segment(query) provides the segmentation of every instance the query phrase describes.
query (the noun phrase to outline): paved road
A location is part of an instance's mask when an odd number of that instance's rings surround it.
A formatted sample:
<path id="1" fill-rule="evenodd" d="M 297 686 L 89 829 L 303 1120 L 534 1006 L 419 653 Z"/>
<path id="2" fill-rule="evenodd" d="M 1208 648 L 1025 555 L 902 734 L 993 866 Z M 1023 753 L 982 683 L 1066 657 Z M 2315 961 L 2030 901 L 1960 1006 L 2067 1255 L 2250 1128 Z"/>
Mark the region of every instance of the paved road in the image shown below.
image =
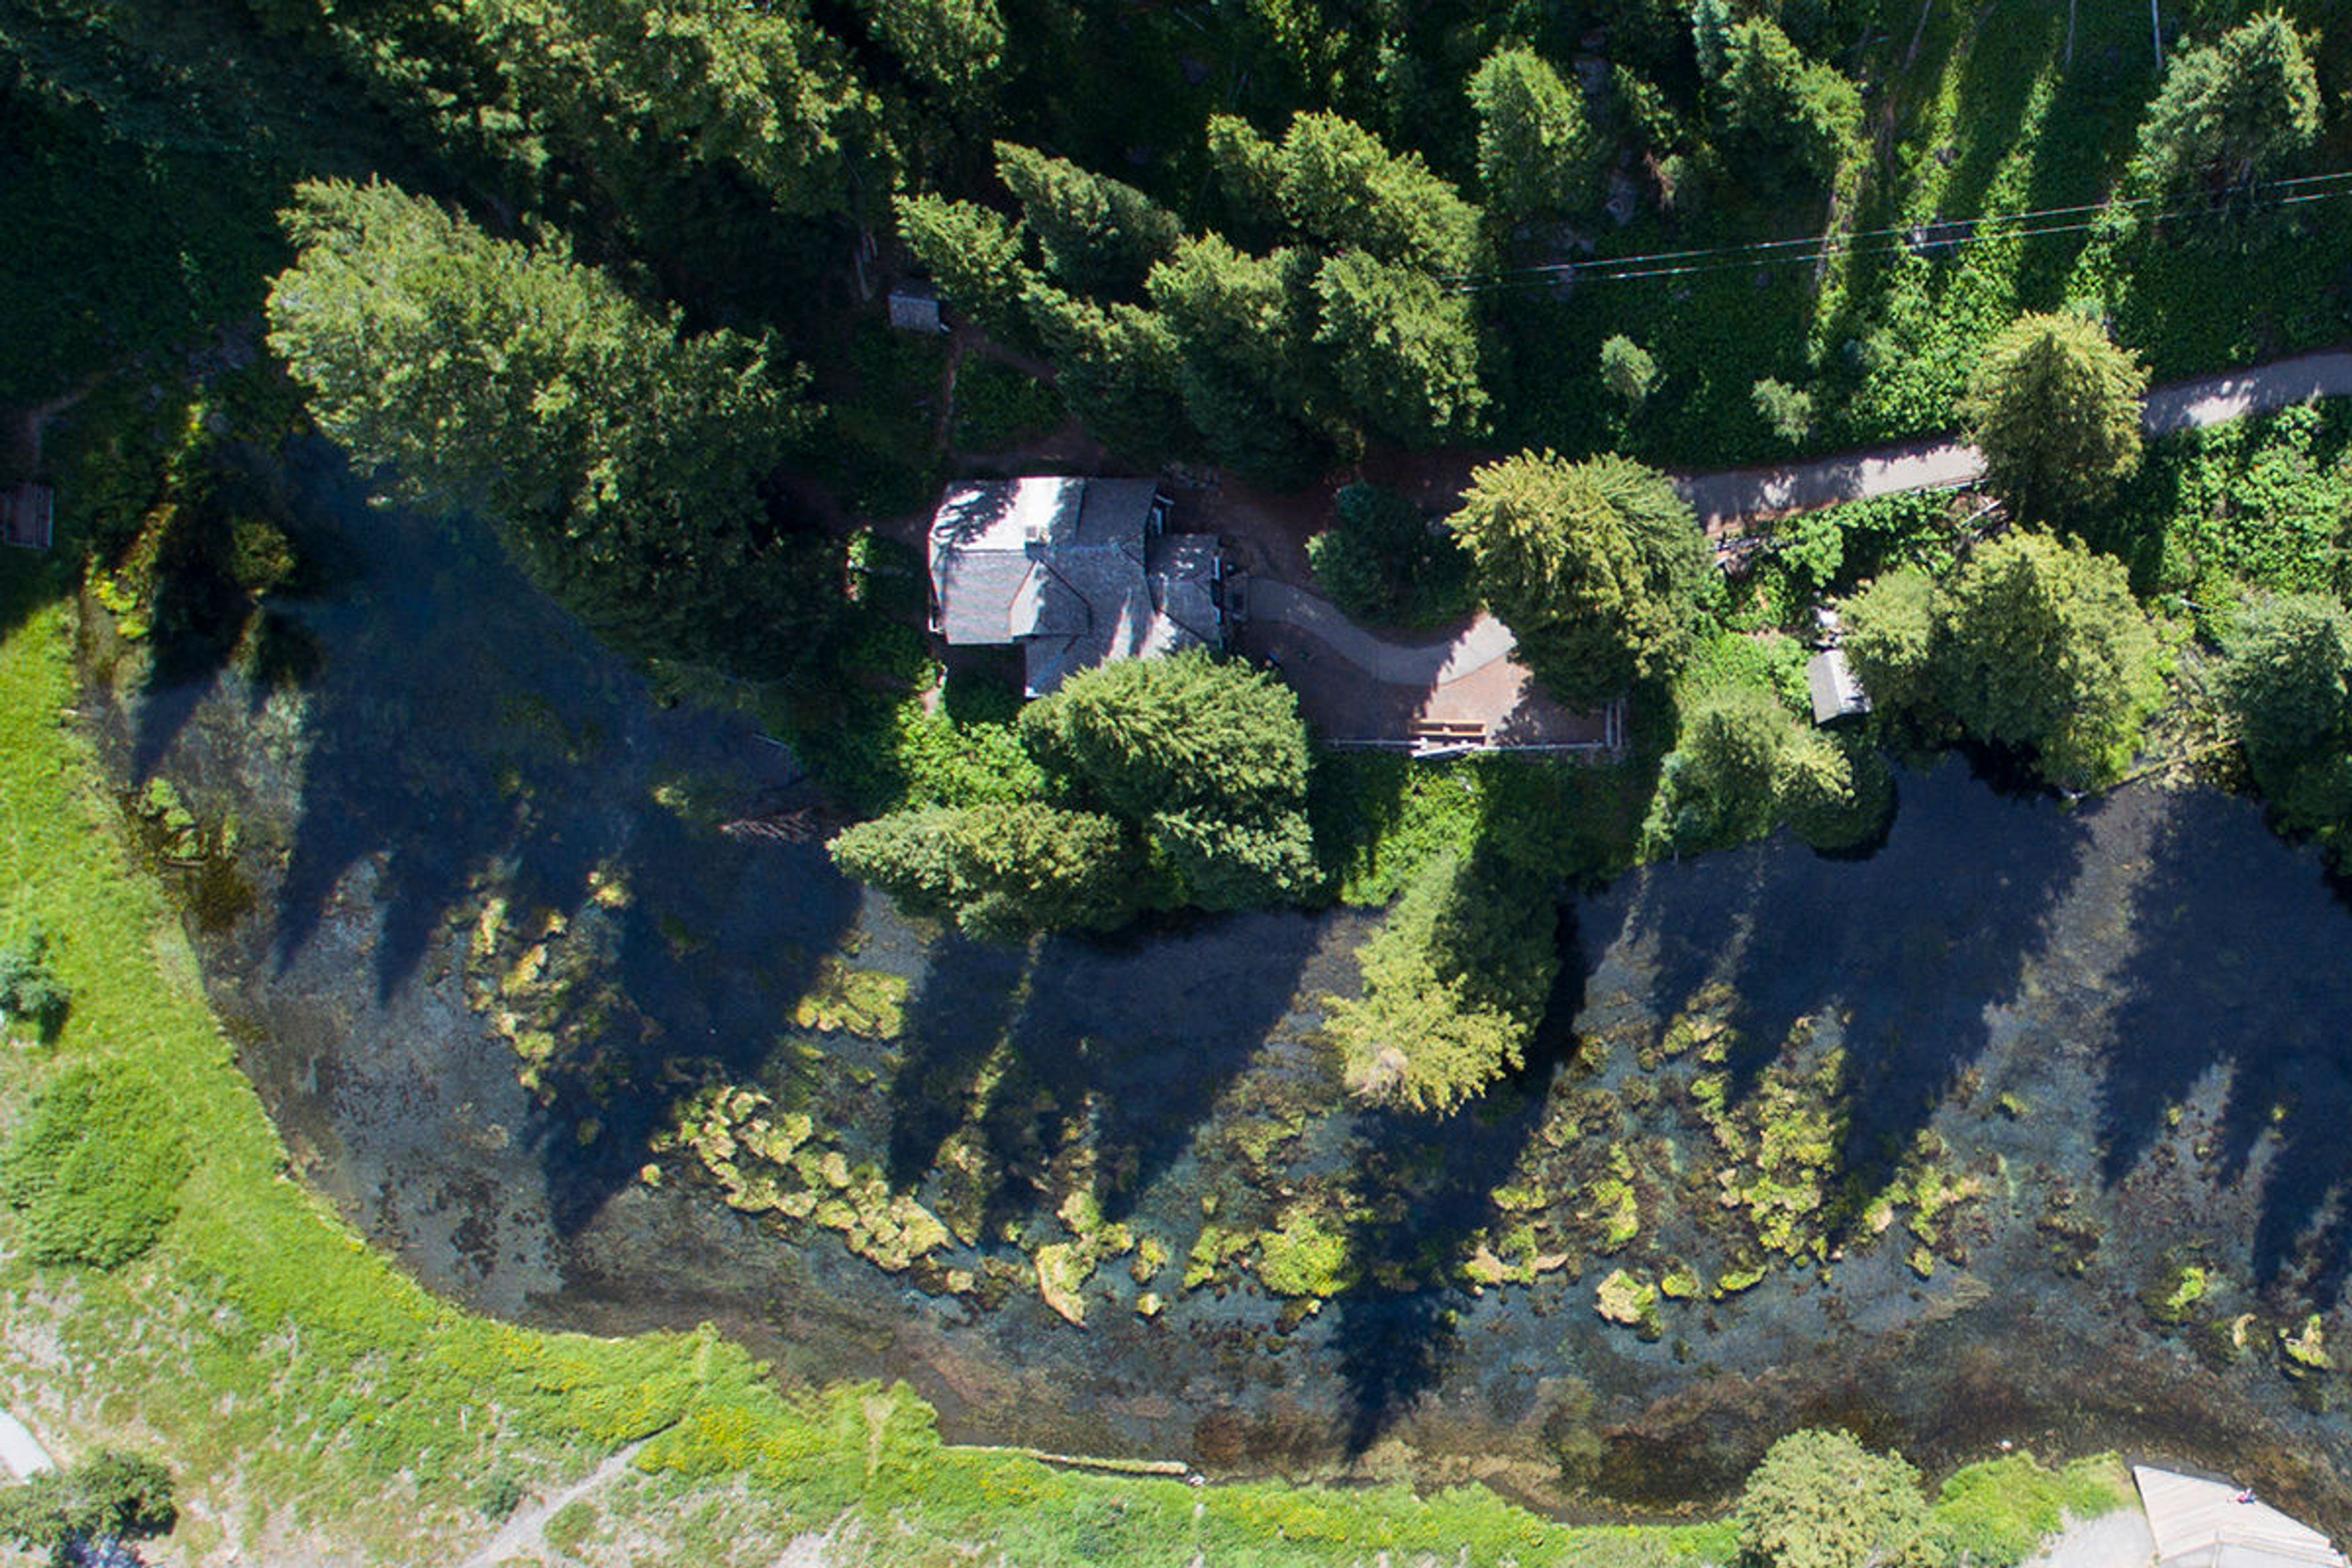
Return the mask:
<path id="1" fill-rule="evenodd" d="M 1711 533 L 1725 533 L 1748 518 L 1804 511 L 1872 497 L 1966 485 L 1982 477 L 1983 458 L 1972 445 L 1945 437 L 1853 452 L 1796 465 L 1678 477 L 1675 483 Z M 1515 644 L 1508 628 L 1483 611 L 1457 638 L 1412 644 L 1388 641 L 1354 625 L 1331 603 L 1306 590 L 1265 577 L 1251 584 L 1251 615 L 1310 635 L 1341 658 L 1382 683 L 1427 689 L 1468 676 L 1509 656 Z M 2329 351 L 2161 387 L 2148 394 L 2142 418 L 2148 435 L 2160 437 L 2294 405 L 2314 398 L 2352 395 L 2352 352 Z"/>
<path id="2" fill-rule="evenodd" d="M 1409 644 L 1388 641 L 1355 625 L 1337 606 L 1310 592 L 1268 578 L 1257 578 L 1248 587 L 1251 618 L 1277 622 L 1311 636 L 1339 657 L 1381 683 L 1425 689 L 1460 679 L 1508 656 L 1516 643 L 1510 629 L 1482 610 L 1460 636 L 1449 640 Z"/>
<path id="3" fill-rule="evenodd" d="M 2146 1515 L 2136 1499 L 2125 1508 L 2086 1521 L 2067 1517 L 2064 1530 L 2025 1564 L 2022 1568 L 2146 1568 L 2155 1559 L 2156 1544 Z"/>
<path id="4" fill-rule="evenodd" d="M 1863 499 L 1970 483 L 1983 473 L 1982 455 L 1964 441 L 1932 438 L 1840 455 L 1802 464 L 1680 477 L 1675 483 L 1710 532 L 1721 533 L 1746 518 L 1808 510 Z M 2157 388 L 2147 396 L 2142 421 L 2148 435 L 2160 437 L 2294 405 L 2314 398 L 2352 395 L 2352 352 L 2328 351 Z"/>

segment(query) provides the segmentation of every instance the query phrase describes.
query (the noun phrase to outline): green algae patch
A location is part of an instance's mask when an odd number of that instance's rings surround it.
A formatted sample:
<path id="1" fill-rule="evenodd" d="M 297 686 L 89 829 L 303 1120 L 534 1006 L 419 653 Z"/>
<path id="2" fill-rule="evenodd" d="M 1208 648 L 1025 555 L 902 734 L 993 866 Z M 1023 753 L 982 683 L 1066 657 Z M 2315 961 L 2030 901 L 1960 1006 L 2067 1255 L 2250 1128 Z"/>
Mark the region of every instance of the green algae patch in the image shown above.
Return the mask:
<path id="1" fill-rule="evenodd" d="M 1658 1280 L 1659 1292 L 1667 1299 L 1679 1300 L 1696 1299 L 1704 1289 L 1704 1282 L 1695 1269 L 1676 1260 Z"/>
<path id="2" fill-rule="evenodd" d="M 2285 1360 L 2285 1370 L 2293 1376 L 2305 1376 L 2332 1369 L 2333 1363 L 2326 1348 L 2326 1338 L 2322 1316 L 2312 1312 L 2298 1330 L 2291 1333 L 2284 1328 L 2280 1331 L 2281 1349 Z"/>
<path id="3" fill-rule="evenodd" d="M 1657 1286 L 1621 1268 L 1609 1274 L 1596 1289 L 1594 1310 L 1606 1321 L 1636 1329 L 1644 1338 L 1656 1338 L 1660 1328 L 1657 1309 L 1659 1295 Z"/>
<path id="4" fill-rule="evenodd" d="M 2200 1306 L 2217 1291 L 2221 1282 L 2219 1275 L 2202 1262 L 2175 1261 L 2142 1298 L 2152 1320 L 2161 1326 L 2171 1327 L 2186 1322 Z"/>
<path id="5" fill-rule="evenodd" d="M 1270 1293 L 1289 1298 L 1326 1299 L 1344 1291 L 1356 1277 L 1350 1266 L 1348 1236 L 1328 1226 L 1320 1215 L 1306 1213 L 1265 1234 L 1260 1240 L 1256 1276 Z"/>
<path id="6" fill-rule="evenodd" d="M 947 1245 L 952 1237 L 946 1225 L 908 1194 L 894 1192 L 875 1168 L 852 1164 L 841 1149 L 828 1146 L 807 1113 L 781 1110 L 766 1093 L 743 1086 L 714 1082 L 683 1103 L 671 1130 L 652 1142 L 654 1152 L 690 1153 L 719 1187 L 723 1202 L 741 1212 L 774 1215 L 780 1222 L 806 1221 L 837 1233 L 848 1249 L 893 1272 L 905 1271 Z"/>
<path id="7" fill-rule="evenodd" d="M 1639 1236 L 1641 1228 L 1639 1204 L 1633 1182 L 1633 1171 L 1630 1152 L 1621 1144 L 1611 1151 L 1611 1175 L 1592 1185 L 1590 1213 L 1601 1223 L 1602 1233 L 1601 1250 L 1612 1251 L 1624 1247 Z"/>
<path id="8" fill-rule="evenodd" d="M 1039 1294 L 1050 1309 L 1074 1325 L 1084 1326 L 1087 1308 L 1082 1292 L 1097 1268 L 1092 1255 L 1078 1243 L 1056 1243 L 1040 1247 L 1033 1257 Z"/>
<path id="9" fill-rule="evenodd" d="M 1720 1300 L 1746 1291 L 1761 1283 L 1768 1274 L 1768 1268 L 1760 1265 L 1742 1267 L 1727 1269 L 1718 1276 L 1711 1293 L 1714 1298 Z"/>
<path id="10" fill-rule="evenodd" d="M 904 975 L 851 965 L 836 954 L 827 954 L 819 963 L 814 980 L 795 1005 L 792 1020 L 797 1027 L 829 1033 L 846 1033 L 867 1040 L 896 1040 L 903 1032 L 910 984 Z"/>

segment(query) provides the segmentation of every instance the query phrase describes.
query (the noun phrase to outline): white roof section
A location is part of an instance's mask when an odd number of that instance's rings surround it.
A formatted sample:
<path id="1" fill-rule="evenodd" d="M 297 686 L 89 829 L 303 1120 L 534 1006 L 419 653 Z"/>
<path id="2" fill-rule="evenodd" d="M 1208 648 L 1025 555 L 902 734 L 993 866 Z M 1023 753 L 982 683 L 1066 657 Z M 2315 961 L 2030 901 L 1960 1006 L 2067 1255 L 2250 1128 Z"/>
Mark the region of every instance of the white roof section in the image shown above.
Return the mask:
<path id="1" fill-rule="evenodd" d="M 2227 1483 L 2204 1479 L 2142 1466 L 2133 1470 L 2154 1537 L 2158 1568 L 2347 1568 L 2347 1561 L 2326 1535 Z"/>

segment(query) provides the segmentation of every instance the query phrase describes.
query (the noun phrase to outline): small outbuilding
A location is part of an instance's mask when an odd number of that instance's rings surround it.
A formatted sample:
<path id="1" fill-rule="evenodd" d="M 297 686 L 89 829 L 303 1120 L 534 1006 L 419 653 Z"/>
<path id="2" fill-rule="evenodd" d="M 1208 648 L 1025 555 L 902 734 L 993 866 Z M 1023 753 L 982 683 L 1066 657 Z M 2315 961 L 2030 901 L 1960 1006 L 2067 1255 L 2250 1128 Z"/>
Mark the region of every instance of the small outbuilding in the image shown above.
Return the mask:
<path id="1" fill-rule="evenodd" d="M 1223 557 L 1213 537 L 1165 532 L 1173 502 L 1154 480 L 1032 477 L 952 485 L 942 497 L 930 530 L 931 626 L 951 646 L 1023 646 L 1027 696 L 1047 695 L 1071 674 L 1118 659 L 1160 657 L 1193 646 L 1223 647 L 1224 639 Z"/>
<path id="2" fill-rule="evenodd" d="M 1871 710 L 1871 700 L 1855 676 L 1843 648 L 1832 647 L 1816 653 L 1807 664 L 1807 677 L 1815 723 L 1826 724 Z"/>
<path id="3" fill-rule="evenodd" d="M 2347 1568 L 2347 1560 L 2325 1534 L 2257 1499 L 2252 1491 L 2224 1483 L 2140 1465 L 2133 1472 L 2155 1543 L 2155 1568 Z"/>
<path id="4" fill-rule="evenodd" d="M 53 492 L 48 486 L 27 481 L 0 492 L 0 543 L 16 547 L 46 550 L 51 545 L 53 533 Z"/>
<path id="5" fill-rule="evenodd" d="M 920 333 L 936 334 L 948 331 L 942 320 L 939 297 L 933 285 L 923 279 L 908 279 L 894 285 L 887 297 L 888 321 L 893 329 Z"/>

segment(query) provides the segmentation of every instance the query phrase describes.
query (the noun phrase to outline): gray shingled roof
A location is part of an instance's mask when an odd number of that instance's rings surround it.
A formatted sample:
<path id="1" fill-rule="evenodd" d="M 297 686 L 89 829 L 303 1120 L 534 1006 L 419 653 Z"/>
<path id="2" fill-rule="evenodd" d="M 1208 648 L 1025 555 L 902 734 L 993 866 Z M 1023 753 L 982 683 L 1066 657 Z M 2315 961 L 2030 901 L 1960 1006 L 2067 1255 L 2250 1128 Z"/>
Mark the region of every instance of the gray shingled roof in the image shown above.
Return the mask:
<path id="1" fill-rule="evenodd" d="M 1218 570 L 1215 543 L 1203 536 L 1152 537 L 1149 526 L 1160 488 L 1150 479 L 1076 479 L 1038 478 L 953 486 L 941 501 L 931 530 L 931 571 L 938 628 L 953 645 L 1024 643 L 1029 694 L 1049 693 L 1071 674 L 1112 659 L 1161 655 L 1195 643 L 1222 641 L 1222 620 L 1211 585 Z"/>
<path id="2" fill-rule="evenodd" d="M 1807 664 L 1807 677 L 1815 722 L 1823 724 L 1840 717 L 1869 711 L 1872 703 L 1853 673 L 1843 649 L 1832 647 L 1816 654 Z"/>

